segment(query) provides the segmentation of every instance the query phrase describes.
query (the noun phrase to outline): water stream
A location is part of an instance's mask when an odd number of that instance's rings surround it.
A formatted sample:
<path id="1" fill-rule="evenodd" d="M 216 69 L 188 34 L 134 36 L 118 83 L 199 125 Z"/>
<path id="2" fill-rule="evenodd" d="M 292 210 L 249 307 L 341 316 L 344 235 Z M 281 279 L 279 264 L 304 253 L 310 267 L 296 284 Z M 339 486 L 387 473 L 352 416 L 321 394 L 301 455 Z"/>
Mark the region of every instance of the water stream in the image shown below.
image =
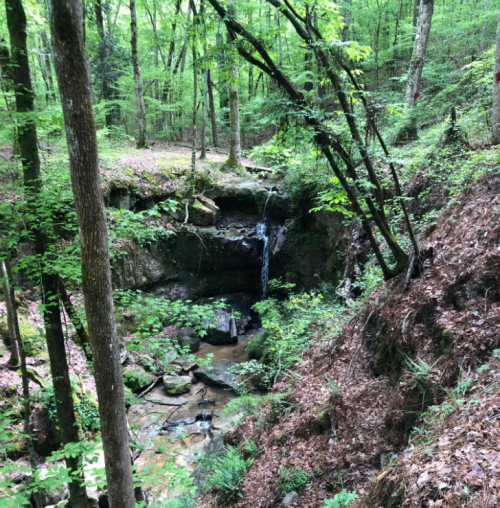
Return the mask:
<path id="1" fill-rule="evenodd" d="M 270 190 L 264 206 L 263 213 L 262 222 L 257 225 L 257 233 L 259 237 L 263 242 L 262 264 L 261 275 L 261 300 L 266 300 L 268 293 L 269 271 L 269 250 L 270 252 L 268 227 L 267 210 L 268 203 L 272 193 Z"/>

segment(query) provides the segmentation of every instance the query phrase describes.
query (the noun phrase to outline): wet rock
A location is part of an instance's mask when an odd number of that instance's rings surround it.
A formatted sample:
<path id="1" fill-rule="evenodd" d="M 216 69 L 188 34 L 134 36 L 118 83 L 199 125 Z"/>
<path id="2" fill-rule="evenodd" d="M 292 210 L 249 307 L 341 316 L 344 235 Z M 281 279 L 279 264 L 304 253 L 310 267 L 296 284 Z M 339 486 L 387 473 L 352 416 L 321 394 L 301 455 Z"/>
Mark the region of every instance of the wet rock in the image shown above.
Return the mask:
<path id="1" fill-rule="evenodd" d="M 238 365 L 225 359 L 217 361 L 213 367 L 205 366 L 200 367 L 194 372 L 196 379 L 210 386 L 216 386 L 234 390 L 238 388 L 236 371 L 238 370 Z"/>
<path id="2" fill-rule="evenodd" d="M 200 344 L 200 340 L 197 333 L 194 328 L 186 327 L 187 328 L 182 328 L 179 332 L 177 336 L 177 340 L 181 348 L 187 348 L 187 350 L 193 353 L 199 349 Z"/>
<path id="3" fill-rule="evenodd" d="M 295 506 L 299 506 L 299 496 L 297 492 L 293 491 L 288 494 L 284 498 L 281 506 L 284 508 L 292 507 Z"/>
<path id="4" fill-rule="evenodd" d="M 163 377 L 163 381 L 165 392 L 169 395 L 176 395 L 185 393 L 190 391 L 191 387 L 191 378 L 188 376 L 178 376 L 168 375 Z"/>
<path id="5" fill-rule="evenodd" d="M 225 345 L 236 344 L 238 341 L 238 334 L 235 317 L 232 314 L 226 311 L 220 311 L 217 316 L 215 326 L 207 330 L 207 334 L 204 338 L 205 341 L 213 345 Z"/>
<path id="6" fill-rule="evenodd" d="M 168 364 L 164 366 L 164 371 L 165 369 L 164 375 L 181 375 L 182 373 L 182 367 L 178 365 L 174 364 Z"/>
<path id="7" fill-rule="evenodd" d="M 146 370 L 138 365 L 130 365 L 125 368 L 123 374 L 124 384 L 128 387 L 134 392 L 142 390 L 148 387 L 154 380 L 154 376 L 150 373 L 146 372 Z"/>

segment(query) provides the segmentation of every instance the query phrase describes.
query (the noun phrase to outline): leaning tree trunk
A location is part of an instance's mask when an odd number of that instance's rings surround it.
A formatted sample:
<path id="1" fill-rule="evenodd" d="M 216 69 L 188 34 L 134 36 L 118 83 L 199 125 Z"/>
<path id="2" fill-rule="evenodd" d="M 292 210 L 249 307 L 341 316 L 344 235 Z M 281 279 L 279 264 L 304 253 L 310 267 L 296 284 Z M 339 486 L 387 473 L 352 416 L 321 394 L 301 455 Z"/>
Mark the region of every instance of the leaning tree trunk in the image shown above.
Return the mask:
<path id="1" fill-rule="evenodd" d="M 137 27 L 136 4 L 135 0 L 130 0 L 131 24 L 131 39 L 132 61 L 137 109 L 139 128 L 139 133 L 137 141 L 137 148 L 146 148 L 146 119 L 144 101 L 143 97 L 138 54 L 137 47 Z"/>
<path id="2" fill-rule="evenodd" d="M 123 382 L 113 305 L 106 215 L 100 183 L 96 134 L 86 62 L 81 17 L 81 0 L 52 0 L 50 19 L 54 60 L 63 110 L 69 154 L 71 178 L 81 241 L 82 282 L 89 337 L 91 342 L 98 399 L 109 501 L 112 508 L 134 508 L 134 487 L 128 441 Z"/>
<path id="3" fill-rule="evenodd" d="M 421 0 L 419 10 L 419 14 L 415 39 L 412 57 L 410 63 L 405 99 L 406 107 L 410 109 L 414 107 L 418 98 L 421 79 L 431 27 L 434 4 L 434 0 Z"/>
<path id="4" fill-rule="evenodd" d="M 26 33 L 27 21 L 21 0 L 6 0 L 7 23 L 10 35 L 12 74 L 17 113 L 25 117 L 22 128 L 18 130 L 18 145 L 22 163 L 27 205 L 30 215 L 36 218 L 41 197 L 41 178 L 36 127 L 34 116 L 34 94 L 31 82 Z M 48 272 L 46 268 L 42 268 L 41 281 L 44 308 L 43 313 L 48 353 L 56 403 L 57 418 L 61 432 L 63 444 L 79 442 L 78 430 L 75 417 L 72 393 L 59 305 L 57 275 Z M 68 456 L 65 461 L 71 473 L 75 473 L 74 480 L 69 483 L 70 501 L 72 508 L 88 508 L 88 503 L 83 477 L 75 475 L 79 467 L 80 458 Z M 43 260 L 47 252 L 47 237 L 37 225 L 32 227 L 37 255 Z"/>
<path id="5" fill-rule="evenodd" d="M 500 143 L 500 13 L 497 28 L 496 42 L 495 59 L 493 82 L 493 98 L 492 121 L 492 144 L 496 145 Z"/>

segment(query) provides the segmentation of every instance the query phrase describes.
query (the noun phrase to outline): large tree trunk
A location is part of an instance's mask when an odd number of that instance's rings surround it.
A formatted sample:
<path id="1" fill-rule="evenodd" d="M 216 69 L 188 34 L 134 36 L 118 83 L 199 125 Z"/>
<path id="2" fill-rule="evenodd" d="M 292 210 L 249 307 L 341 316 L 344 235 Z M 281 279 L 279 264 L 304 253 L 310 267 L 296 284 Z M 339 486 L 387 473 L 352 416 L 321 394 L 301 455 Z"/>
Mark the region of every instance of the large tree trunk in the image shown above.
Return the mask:
<path id="1" fill-rule="evenodd" d="M 232 79 L 228 82 L 229 95 L 230 117 L 230 150 L 229 157 L 225 164 L 226 167 L 235 168 L 241 166 L 241 137 L 239 111 L 239 100 L 237 83 L 238 75 L 236 64 L 231 64 L 231 71 Z M 235 15 L 234 7 L 230 7 L 228 10 L 230 16 L 234 17 Z M 229 34 L 228 36 L 228 42 L 230 42 Z"/>
<path id="2" fill-rule="evenodd" d="M 495 60 L 493 82 L 493 99 L 492 122 L 492 144 L 496 145 L 500 143 L 500 14 L 499 14 L 496 39 Z"/>
<path id="3" fill-rule="evenodd" d="M 431 26 L 434 4 L 434 0 L 421 0 L 420 4 L 416 35 L 414 45 L 408 76 L 405 101 L 407 108 L 414 108 L 419 95 L 419 90 L 422 72 L 424 64 Z"/>
<path id="4" fill-rule="evenodd" d="M 137 27 L 136 4 L 135 0 L 130 0 L 131 24 L 131 42 L 132 62 L 134 77 L 134 83 L 137 107 L 139 129 L 139 133 L 137 141 L 137 148 L 145 148 L 147 144 L 146 139 L 146 119 L 144 101 L 142 90 L 142 86 L 140 74 L 139 60 L 137 46 Z"/>
<path id="5" fill-rule="evenodd" d="M 54 60 L 63 110 L 69 154 L 71 178 L 81 241 L 82 283 L 88 327 L 94 361 L 95 378 L 98 397 L 109 501 L 112 508 L 134 508 L 134 489 L 128 440 L 123 383 L 113 305 L 106 215 L 100 183 L 96 134 L 90 90 L 87 74 L 81 18 L 81 0 L 52 0 L 50 19 Z"/>
<path id="6" fill-rule="evenodd" d="M 12 68 L 17 112 L 25 117 L 22 129 L 18 129 L 18 143 L 22 164 L 29 213 L 36 217 L 40 199 L 41 183 L 40 163 L 36 128 L 34 116 L 34 94 L 31 81 L 28 54 L 26 29 L 27 21 L 21 0 L 6 0 L 7 23 L 10 35 Z M 72 392 L 66 355 L 64 337 L 60 316 L 58 293 L 57 275 L 46 272 L 46 268 L 42 268 L 41 280 L 44 309 L 44 320 L 47 346 L 54 389 L 57 415 L 62 437 L 63 444 L 78 442 L 79 438 L 74 410 Z M 75 476 L 74 481 L 69 484 L 71 508 L 88 508 L 88 502 L 82 476 Z M 34 235 L 36 252 L 43 260 L 47 249 L 47 239 L 45 234 L 35 225 L 32 229 Z M 71 474 L 79 469 L 79 457 L 67 457 L 66 462 Z"/>
<path id="7" fill-rule="evenodd" d="M 0 263 L 0 279 L 2 279 L 3 291 L 7 309 L 7 316 L 9 331 L 12 341 L 16 343 L 17 350 L 20 352 L 20 362 L 22 383 L 23 399 L 23 409 L 24 437 L 31 469 L 33 473 L 37 469 L 36 458 L 30 426 L 30 416 L 31 410 L 29 386 L 29 382 L 26 364 L 26 355 L 24 351 L 17 315 L 15 304 L 14 290 L 11 283 L 11 273 L 9 261 L 3 260 Z M 43 506 L 40 492 L 33 492 L 33 497 L 36 508 L 42 508 Z M 31 483 L 31 479 L 28 479 L 27 483 Z"/>

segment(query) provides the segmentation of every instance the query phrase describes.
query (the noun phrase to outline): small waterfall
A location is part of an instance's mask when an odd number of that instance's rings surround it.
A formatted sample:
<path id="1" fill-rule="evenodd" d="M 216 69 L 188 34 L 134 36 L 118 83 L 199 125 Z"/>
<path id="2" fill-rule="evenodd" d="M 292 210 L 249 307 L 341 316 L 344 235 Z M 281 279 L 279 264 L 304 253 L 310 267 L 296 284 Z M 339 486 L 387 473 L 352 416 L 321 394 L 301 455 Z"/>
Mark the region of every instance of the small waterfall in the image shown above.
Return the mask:
<path id="1" fill-rule="evenodd" d="M 262 222 L 257 225 L 257 233 L 259 238 L 263 240 L 262 268 L 261 271 L 261 296 L 262 300 L 266 300 L 268 293 L 269 269 L 269 254 L 270 250 L 268 228 L 268 222 L 266 214 L 267 212 L 267 206 L 272 193 L 270 190 L 264 206 Z"/>

